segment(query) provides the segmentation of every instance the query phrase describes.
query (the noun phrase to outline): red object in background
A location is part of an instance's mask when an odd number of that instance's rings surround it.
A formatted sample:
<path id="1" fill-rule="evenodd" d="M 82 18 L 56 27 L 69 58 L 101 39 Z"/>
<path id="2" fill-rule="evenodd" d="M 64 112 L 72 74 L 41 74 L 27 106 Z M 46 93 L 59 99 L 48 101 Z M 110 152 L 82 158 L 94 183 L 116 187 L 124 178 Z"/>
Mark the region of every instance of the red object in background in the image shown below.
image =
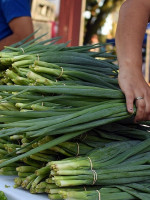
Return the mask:
<path id="1" fill-rule="evenodd" d="M 60 43 L 64 42 L 71 41 L 68 46 L 78 46 L 79 44 L 80 29 L 81 15 L 82 4 L 82 0 L 61 0 L 60 7 L 59 21 L 58 28 L 58 36 L 60 36 L 63 38 L 59 41 Z"/>
<path id="2" fill-rule="evenodd" d="M 53 21 L 50 22 L 51 26 L 51 36 L 49 37 L 53 38 L 57 36 L 57 34 L 58 30 L 57 32 L 58 27 L 57 22 Z"/>

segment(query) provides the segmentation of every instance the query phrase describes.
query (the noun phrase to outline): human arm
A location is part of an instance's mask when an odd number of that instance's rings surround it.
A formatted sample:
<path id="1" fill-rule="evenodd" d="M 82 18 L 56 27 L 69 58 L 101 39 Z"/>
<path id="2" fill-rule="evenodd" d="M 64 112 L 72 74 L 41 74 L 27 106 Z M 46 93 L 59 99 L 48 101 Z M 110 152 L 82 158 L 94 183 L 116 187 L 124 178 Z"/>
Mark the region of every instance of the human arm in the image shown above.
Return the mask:
<path id="1" fill-rule="evenodd" d="M 17 17 L 13 19 L 9 22 L 9 26 L 12 31 L 12 34 L 1 40 L 0 41 L 0 50 L 1 50 L 5 47 L 3 46 L 8 46 L 17 42 L 23 39 L 28 36 L 32 33 L 33 33 L 33 29 L 32 20 L 30 16 L 27 16 L 23 17 Z"/>
<path id="2" fill-rule="evenodd" d="M 116 38 L 116 43 L 117 55 L 119 63 L 119 74 L 118 78 L 120 87 L 124 93 L 126 97 L 126 103 L 128 112 L 133 113 L 133 103 L 136 97 L 142 96 L 144 98 L 140 100 L 136 100 L 136 104 L 137 110 L 135 118 L 135 122 L 136 121 L 150 120 L 150 88 L 144 79 L 142 72 L 142 45 L 145 32 L 147 24 L 150 18 L 150 0 L 127 0 L 122 6 L 120 10 L 118 23 L 117 27 Z"/>

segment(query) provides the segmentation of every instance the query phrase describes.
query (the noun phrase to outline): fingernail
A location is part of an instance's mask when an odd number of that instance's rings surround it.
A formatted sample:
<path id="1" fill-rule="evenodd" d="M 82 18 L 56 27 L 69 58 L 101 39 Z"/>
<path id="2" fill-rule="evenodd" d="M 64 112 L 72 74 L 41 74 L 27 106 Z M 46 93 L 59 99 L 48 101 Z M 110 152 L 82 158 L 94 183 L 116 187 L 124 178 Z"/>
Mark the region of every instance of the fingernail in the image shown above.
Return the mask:
<path id="1" fill-rule="evenodd" d="M 129 108 L 129 112 L 132 113 L 133 113 L 133 109 L 131 108 Z"/>

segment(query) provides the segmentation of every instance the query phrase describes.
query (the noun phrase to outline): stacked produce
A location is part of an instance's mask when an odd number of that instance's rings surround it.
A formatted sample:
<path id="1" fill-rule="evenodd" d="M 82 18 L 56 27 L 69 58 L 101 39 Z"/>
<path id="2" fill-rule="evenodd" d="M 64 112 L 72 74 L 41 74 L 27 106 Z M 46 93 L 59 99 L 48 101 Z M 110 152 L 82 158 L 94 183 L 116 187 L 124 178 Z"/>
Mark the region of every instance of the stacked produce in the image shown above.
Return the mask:
<path id="1" fill-rule="evenodd" d="M 79 199 L 98 200 L 119 200 L 141 199 L 145 200 L 150 197 L 149 188 L 150 167 L 149 163 L 150 147 L 149 127 L 147 121 L 147 126 L 132 123 L 134 117 L 127 113 L 124 96 L 119 88 L 117 80 L 118 68 L 113 62 L 116 58 L 111 53 L 101 52 L 89 52 L 90 49 L 99 47 L 99 44 L 79 47 L 67 47 L 68 43 L 64 44 L 55 44 L 59 38 L 50 39 L 42 42 L 38 42 L 39 37 L 26 43 L 27 38 L 21 42 L 5 48 L 5 50 L 0 52 L 0 77 L 1 75 L 0 95 L 0 174 L 7 175 L 17 175 L 15 182 L 15 187 L 21 187 L 28 190 L 32 193 L 48 193 L 49 199 L 64 199 L 75 200 Z"/>

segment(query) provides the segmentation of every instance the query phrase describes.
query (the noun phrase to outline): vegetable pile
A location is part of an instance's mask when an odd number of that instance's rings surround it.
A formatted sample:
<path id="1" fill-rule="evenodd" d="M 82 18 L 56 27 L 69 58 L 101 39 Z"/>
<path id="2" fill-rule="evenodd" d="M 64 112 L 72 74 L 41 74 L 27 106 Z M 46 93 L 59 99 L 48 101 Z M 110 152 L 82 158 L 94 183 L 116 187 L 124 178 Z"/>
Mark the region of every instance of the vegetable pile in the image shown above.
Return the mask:
<path id="1" fill-rule="evenodd" d="M 134 115 L 128 114 L 126 110 L 125 98 L 118 85 L 117 79 L 118 73 L 118 66 L 113 63 L 117 59 L 113 54 L 104 52 L 91 52 L 90 49 L 100 47 L 100 44 L 75 47 L 67 47 L 68 43 L 62 44 L 57 44 L 58 38 L 50 39 L 45 41 L 39 42 L 40 37 L 26 42 L 29 38 L 6 48 L 0 52 L 0 77 L 1 75 L 0 86 L 0 175 L 16 175 L 14 187 L 20 187 L 30 191 L 32 193 L 47 193 L 51 200 L 65 199 L 74 200 L 131 200 L 138 199 L 147 200 L 150 196 L 150 167 L 149 163 L 150 149 L 149 123 L 135 124 L 133 122 Z"/>

